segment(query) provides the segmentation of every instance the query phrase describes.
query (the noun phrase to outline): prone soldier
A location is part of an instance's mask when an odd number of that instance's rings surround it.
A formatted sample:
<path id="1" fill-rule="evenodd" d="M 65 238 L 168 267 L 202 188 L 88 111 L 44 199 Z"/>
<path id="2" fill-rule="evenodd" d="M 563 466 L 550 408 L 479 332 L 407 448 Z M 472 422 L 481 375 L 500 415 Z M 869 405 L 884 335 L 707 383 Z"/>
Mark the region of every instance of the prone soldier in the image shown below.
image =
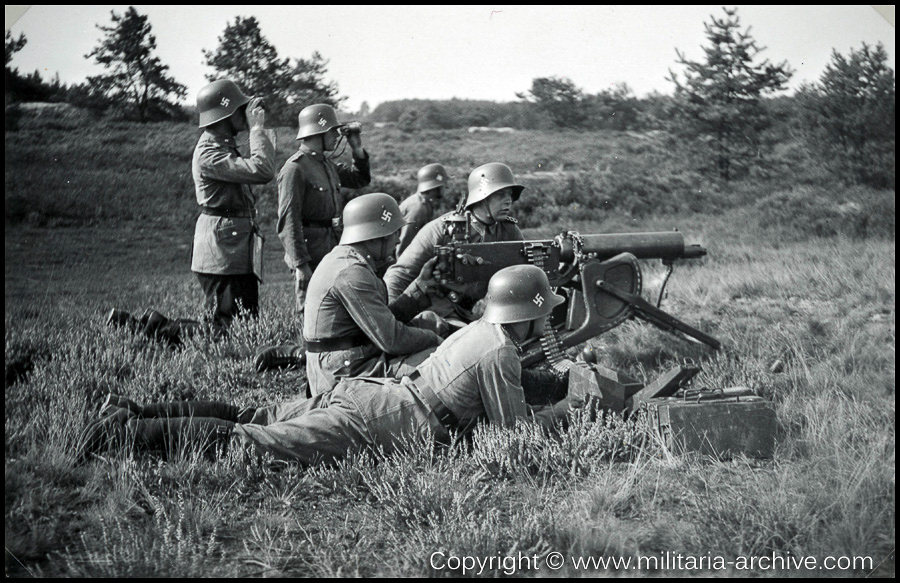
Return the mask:
<path id="1" fill-rule="evenodd" d="M 570 395 L 555 404 L 536 408 L 525 404 L 518 347 L 525 341 L 542 335 L 550 311 L 564 300 L 551 290 L 546 274 L 534 265 L 519 265 L 503 269 L 490 279 L 483 317 L 452 335 L 426 360 L 402 378 L 352 378 L 341 381 L 333 390 L 305 399 L 256 408 L 240 409 L 233 404 L 213 402 L 178 402 L 141 405 L 129 399 L 110 394 L 101 410 L 101 418 L 89 424 L 82 434 L 77 447 L 78 463 L 104 448 L 133 444 L 135 448 L 168 451 L 185 442 L 222 452 L 229 444 L 252 446 L 277 458 L 309 465 L 338 460 L 356 451 L 379 448 L 390 454 L 404 437 L 429 436 L 438 443 L 450 443 L 452 433 L 466 432 L 482 419 L 507 428 L 521 420 L 534 422 L 550 428 L 570 410 L 584 405 L 584 395 Z"/>

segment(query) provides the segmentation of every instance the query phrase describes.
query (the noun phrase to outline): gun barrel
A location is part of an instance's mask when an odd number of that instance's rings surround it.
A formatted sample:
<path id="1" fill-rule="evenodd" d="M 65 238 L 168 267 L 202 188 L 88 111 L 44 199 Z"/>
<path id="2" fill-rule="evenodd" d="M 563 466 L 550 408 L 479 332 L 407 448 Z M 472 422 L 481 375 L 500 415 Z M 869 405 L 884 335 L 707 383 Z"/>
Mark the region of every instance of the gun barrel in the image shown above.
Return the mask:
<path id="1" fill-rule="evenodd" d="M 598 259 L 604 260 L 625 252 L 631 253 L 639 259 L 649 259 L 656 258 L 664 260 L 699 257 L 706 254 L 706 250 L 698 245 L 691 245 L 686 248 L 683 235 L 677 231 L 598 234 L 580 235 L 583 253 L 596 255 Z M 565 262 L 572 262 L 574 258 L 574 245 L 570 237 L 566 237 L 562 247 L 561 259 Z"/>

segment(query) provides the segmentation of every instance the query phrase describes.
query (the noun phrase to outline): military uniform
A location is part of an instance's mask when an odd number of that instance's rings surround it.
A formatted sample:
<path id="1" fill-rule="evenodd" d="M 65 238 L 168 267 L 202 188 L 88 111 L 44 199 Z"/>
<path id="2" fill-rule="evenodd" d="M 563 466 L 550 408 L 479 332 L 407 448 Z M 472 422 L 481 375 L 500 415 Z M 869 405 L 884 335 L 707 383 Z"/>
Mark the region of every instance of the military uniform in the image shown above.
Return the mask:
<path id="1" fill-rule="evenodd" d="M 346 202 L 341 192 L 341 187 L 355 189 L 364 187 L 371 182 L 368 153 L 365 158 L 354 158 L 352 167 L 329 160 L 325 156 L 310 149 L 304 144 L 286 163 L 278 175 L 278 216 L 276 230 L 285 250 L 284 261 L 292 271 L 307 263 L 313 271 L 326 254 L 339 243 L 341 231 L 341 215 Z"/>
<path id="2" fill-rule="evenodd" d="M 402 215 L 406 223 L 401 231 L 401 236 L 397 251 L 398 258 L 414 239 L 419 230 L 432 220 L 434 211 L 434 206 L 430 200 L 418 192 L 403 200 L 400 204 Z"/>
<path id="3" fill-rule="evenodd" d="M 119 419 L 99 420 L 87 428 L 79 446 L 79 460 L 99 448 L 103 431 L 122 427 L 138 447 L 161 450 L 180 439 L 209 444 L 230 437 L 243 445 L 251 445 L 280 459 L 294 461 L 307 465 L 337 460 L 363 449 L 378 447 L 389 454 L 402 438 L 430 436 L 439 443 L 449 443 L 451 431 L 466 431 L 483 418 L 498 426 L 511 427 L 520 419 L 532 419 L 547 427 L 567 411 L 567 400 L 551 407 L 533 408 L 526 405 L 520 379 L 521 369 L 517 347 L 501 325 L 480 320 L 455 333 L 409 375 L 399 379 L 381 378 L 352 378 L 343 380 L 332 390 L 309 399 L 300 399 L 255 409 L 240 409 L 227 403 L 204 402 L 164 403 L 142 407 L 125 399 L 117 403 Z M 119 436 L 120 444 L 130 443 Z"/>
<path id="4" fill-rule="evenodd" d="M 307 354 L 307 376 L 313 396 L 328 391 L 337 383 L 336 376 L 393 376 L 404 373 L 422 361 L 442 339 L 433 332 L 406 324 L 428 305 L 428 298 L 413 282 L 389 304 L 385 284 L 378 276 L 372 263 L 350 245 L 339 245 L 326 255 L 311 279 L 308 288 L 303 333 Z"/>
<path id="5" fill-rule="evenodd" d="M 116 445 L 131 443 L 144 448 L 170 448 L 179 441 L 219 444 L 230 438 L 282 459 L 308 464 L 333 461 L 360 450 L 374 448 L 390 454 L 402 439 L 428 437 L 447 444 L 452 432 L 466 432 L 483 419 L 503 427 L 513 427 L 518 420 L 531 419 L 549 428 L 571 408 L 584 402 L 579 396 L 539 408 L 528 407 L 521 383 L 520 350 L 509 325 L 544 318 L 564 299 L 554 294 L 543 271 L 534 266 L 512 266 L 492 277 L 488 293 L 488 305 L 482 318 L 452 335 L 410 373 L 399 378 L 352 378 L 341 380 L 333 390 L 305 399 L 258 408 L 240 410 L 231 404 L 203 402 L 167 403 L 143 407 L 127 399 L 110 395 L 101 411 L 101 418 L 88 426 L 78 444 L 79 461 L 112 440 Z M 533 301 L 539 296 L 547 299 L 539 303 Z"/>
<path id="6" fill-rule="evenodd" d="M 419 274 L 425 263 L 435 256 L 435 246 L 448 244 L 458 234 L 453 231 L 466 229 L 464 218 L 456 212 L 449 212 L 425 225 L 398 259 L 396 263 L 389 268 L 384 278 L 388 291 L 388 298 L 392 299 L 404 291 Z M 469 243 L 509 241 L 522 241 L 524 237 L 514 218 L 508 216 L 505 220 L 489 225 L 482 223 L 473 216 L 471 217 Z M 430 309 L 442 317 L 466 317 L 460 308 L 484 297 L 487 289 L 487 282 L 474 282 L 467 286 L 463 294 L 463 300 L 459 306 L 436 294 L 429 296 L 432 304 Z"/>
<path id="7" fill-rule="evenodd" d="M 248 185 L 268 183 L 275 175 L 275 152 L 273 143 L 262 129 L 250 130 L 250 158 L 243 158 L 239 153 L 233 136 L 207 129 L 200 137 L 193 156 L 192 171 L 197 201 L 202 210 L 195 227 L 191 269 L 197 276 L 206 295 L 208 305 L 217 324 L 226 325 L 238 314 L 238 304 L 255 316 L 258 311 L 258 281 L 253 273 L 251 240 L 255 229 L 255 196 Z"/>

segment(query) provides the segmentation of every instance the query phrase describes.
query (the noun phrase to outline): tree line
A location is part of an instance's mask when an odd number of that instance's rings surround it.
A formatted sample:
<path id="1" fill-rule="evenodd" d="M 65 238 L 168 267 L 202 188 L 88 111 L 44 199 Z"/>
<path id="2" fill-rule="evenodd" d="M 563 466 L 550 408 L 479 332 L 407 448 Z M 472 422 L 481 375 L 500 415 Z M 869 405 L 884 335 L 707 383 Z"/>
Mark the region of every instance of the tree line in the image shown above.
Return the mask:
<path id="1" fill-rule="evenodd" d="M 845 56 L 835 51 L 819 81 L 805 84 L 791 97 L 782 94 L 793 73 L 787 62 L 773 63 L 759 58 L 762 51 L 747 29 L 743 29 L 736 9 L 723 8 L 724 15 L 704 24 L 707 41 L 702 60 L 691 60 L 676 48 L 678 72 L 669 71 L 675 94 L 668 96 L 655 93 L 639 100 L 624 82 L 596 94 L 586 94 L 570 78 L 554 77 L 534 78 L 530 88 L 516 94 L 520 101 L 506 103 L 472 100 L 399 100 L 379 104 L 371 113 L 364 102 L 359 115 L 367 121 L 396 124 L 402 131 L 443 130 L 482 126 L 553 130 L 663 130 L 678 138 L 704 171 L 726 180 L 747 176 L 760 156 L 786 137 L 802 137 L 817 154 L 835 161 L 856 181 L 878 187 L 893 187 L 895 80 L 884 46 L 863 46 Z M 112 25 L 98 27 L 105 36 L 87 57 L 103 67 L 106 72 L 88 78 L 85 83 L 66 87 L 56 78 L 46 83 L 37 71 L 25 76 L 9 66 L 14 54 L 25 46 L 26 37 L 6 34 L 6 101 L 66 101 L 143 121 L 188 118 L 188 112 L 178 103 L 185 98 L 185 87 L 168 75 L 168 68 L 155 55 L 156 41 L 146 16 L 131 7 L 122 15 L 111 12 Z M 326 80 L 328 61 L 317 51 L 308 59 L 282 58 L 263 34 L 255 17 L 236 17 L 225 29 L 214 49 L 203 51 L 204 61 L 213 71 L 207 79 L 232 78 L 249 94 L 264 96 L 273 123 L 292 126 L 301 108 L 313 103 L 327 103 L 339 108 L 344 101 L 335 82 Z"/>

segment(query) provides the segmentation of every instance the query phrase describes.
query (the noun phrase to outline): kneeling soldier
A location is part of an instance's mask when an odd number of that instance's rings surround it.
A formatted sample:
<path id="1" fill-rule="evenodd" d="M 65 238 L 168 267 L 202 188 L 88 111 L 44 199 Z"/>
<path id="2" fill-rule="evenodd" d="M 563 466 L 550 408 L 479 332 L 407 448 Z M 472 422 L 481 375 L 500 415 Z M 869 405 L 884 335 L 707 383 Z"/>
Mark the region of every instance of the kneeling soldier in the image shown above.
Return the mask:
<path id="1" fill-rule="evenodd" d="M 438 333 L 445 330 L 430 314 L 418 315 L 428 304 L 427 293 L 437 285 L 433 275 L 433 261 L 420 270 L 420 274 L 389 304 L 385 285 L 378 275 L 394 260 L 394 252 L 403 222 L 397 201 L 388 194 L 376 193 L 361 196 L 349 202 L 343 212 L 344 228 L 339 245 L 324 257 L 309 283 L 305 308 L 303 333 L 306 352 L 306 365 L 310 391 L 314 395 L 328 391 L 336 385 L 338 376 L 362 376 L 391 377 L 406 374 L 425 359 L 442 340 Z M 257 370 L 264 370 L 280 364 L 286 354 L 298 360 L 303 351 L 294 345 L 265 348 L 257 358 Z"/>

